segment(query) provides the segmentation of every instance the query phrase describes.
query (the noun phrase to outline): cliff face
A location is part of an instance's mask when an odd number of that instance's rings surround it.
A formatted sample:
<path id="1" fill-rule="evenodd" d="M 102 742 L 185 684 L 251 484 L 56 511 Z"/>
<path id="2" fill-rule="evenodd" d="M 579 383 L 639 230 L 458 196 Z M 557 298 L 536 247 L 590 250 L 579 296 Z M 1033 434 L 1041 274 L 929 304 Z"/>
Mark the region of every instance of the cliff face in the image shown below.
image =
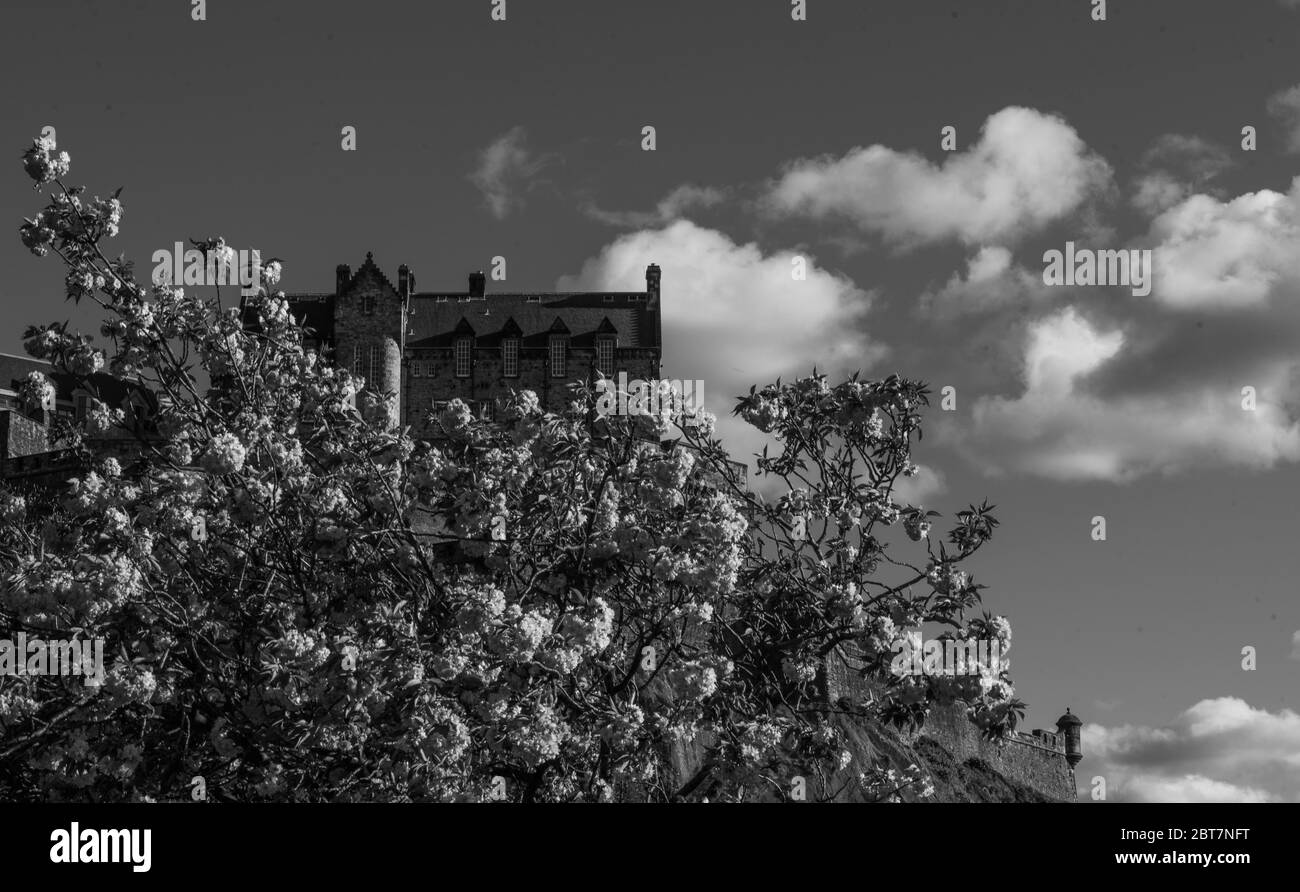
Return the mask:
<path id="1" fill-rule="evenodd" d="M 1071 802 L 1077 799 L 1075 779 L 1063 752 L 1023 734 L 1001 744 L 982 739 L 977 728 L 968 721 L 961 706 L 934 708 L 923 728 L 912 736 L 912 745 L 932 768 L 937 801 L 1052 802 Z M 946 779 L 950 788 L 945 796 L 940 797 L 940 776 Z"/>
<path id="2" fill-rule="evenodd" d="M 859 670 L 863 664 L 850 653 L 836 651 L 827 659 L 823 676 L 825 704 L 832 704 L 830 719 L 844 741 L 850 757 L 845 768 L 828 772 L 833 765 L 798 764 L 795 760 L 776 768 L 764 782 L 749 781 L 740 798 L 745 801 L 788 801 L 798 778 L 802 778 L 805 801 L 875 802 L 879 794 L 864 790 L 858 779 L 863 771 L 891 769 L 903 776 L 915 765 L 934 788 L 931 796 L 922 798 L 914 788 L 906 788 L 898 794 L 906 801 L 1051 803 L 1077 801 L 1076 781 L 1058 734 L 1041 732 L 1019 734 L 1000 742 L 986 740 L 966 716 L 965 706 L 959 703 L 932 707 L 923 726 L 913 731 L 901 730 L 854 714 L 879 693 Z M 744 781 L 738 777 L 718 777 L 702 771 L 707 750 L 707 740 L 671 746 L 666 754 L 672 789 L 682 791 L 687 801 L 733 797 Z M 666 685 L 658 681 L 647 689 L 668 700 L 673 695 Z M 625 797 L 634 800 L 638 795 L 629 788 Z"/>
<path id="3" fill-rule="evenodd" d="M 853 781 L 863 766 L 880 766 L 902 773 L 915 764 L 933 785 L 933 795 L 923 798 L 909 788 L 900 794 L 905 801 L 946 802 L 1043 803 L 1075 801 L 1074 778 L 1062 753 L 1013 740 L 1000 744 L 984 741 L 959 706 L 935 708 L 925 727 L 912 734 L 873 722 L 838 714 L 832 720 L 846 742 L 851 759 L 847 768 L 830 774 L 823 784 L 808 767 L 791 764 L 772 778 L 784 791 L 790 790 L 796 776 L 805 776 L 806 800 L 812 802 L 832 799 L 839 802 L 860 803 L 877 801 Z M 675 747 L 671 757 L 674 773 L 683 783 L 696 774 L 702 764 L 703 746 Z M 717 798 L 719 787 L 734 789 L 734 779 L 712 777 L 685 796 L 688 801 Z M 742 798 L 751 802 L 779 802 L 788 797 L 771 785 L 747 789 Z"/>
<path id="4" fill-rule="evenodd" d="M 963 705 L 933 707 L 923 727 L 914 732 L 904 732 L 863 722 L 870 737 L 889 745 L 877 747 L 892 768 L 900 771 L 912 763 L 928 772 L 935 794 L 927 801 L 948 802 L 1074 802 L 1077 798 L 1075 779 L 1056 735 L 1036 736 L 1022 733 L 1003 743 L 987 741 L 966 717 Z M 841 649 L 827 658 L 825 682 L 828 702 L 862 702 L 872 697 L 871 685 L 856 671 L 862 664 L 852 653 Z M 854 754 L 855 764 L 871 764 L 857 761 L 871 753 Z"/>
<path id="5" fill-rule="evenodd" d="M 934 788 L 932 796 L 921 798 L 913 788 L 904 789 L 899 795 L 906 801 L 955 802 L 1076 802 L 1076 784 L 1059 736 L 1049 733 L 1019 734 L 1003 742 L 987 741 L 967 718 L 964 705 L 933 706 L 922 728 L 907 732 L 850 714 L 852 710 L 833 713 L 832 720 L 851 755 L 846 767 L 822 777 L 815 766 L 790 763 L 759 788 L 747 788 L 742 798 L 747 801 L 785 801 L 797 777 L 803 777 L 806 801 L 829 800 L 853 802 L 876 801 L 856 780 L 860 771 L 872 769 L 892 769 L 901 775 L 916 765 Z M 872 698 L 871 685 L 855 670 L 852 655 L 838 654 L 827 662 L 825 679 L 827 702 L 848 707 Z M 669 757 L 677 788 L 698 775 L 706 748 L 698 741 L 692 745 L 674 747 Z M 722 789 L 735 790 L 738 778 L 708 778 L 691 790 L 685 799 L 715 798 Z"/>

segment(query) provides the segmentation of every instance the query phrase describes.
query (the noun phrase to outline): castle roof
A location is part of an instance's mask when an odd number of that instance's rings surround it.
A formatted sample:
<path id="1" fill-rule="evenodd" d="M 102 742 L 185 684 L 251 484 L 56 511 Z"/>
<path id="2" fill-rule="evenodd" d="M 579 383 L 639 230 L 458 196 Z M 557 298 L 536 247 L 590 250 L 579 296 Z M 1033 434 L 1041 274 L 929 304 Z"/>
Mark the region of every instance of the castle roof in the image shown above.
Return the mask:
<path id="1" fill-rule="evenodd" d="M 659 267 L 652 264 L 647 270 L 647 282 L 654 292 L 545 292 L 485 293 L 486 280 L 481 272 L 470 275 L 470 291 L 411 292 L 406 299 L 405 346 L 410 350 L 451 348 L 457 338 L 471 334 L 479 347 L 494 347 L 507 337 L 518 338 L 522 348 L 545 348 L 554 334 L 567 334 L 572 347 L 593 347 L 600 336 L 616 335 L 620 348 L 661 350 L 658 300 Z M 354 274 L 346 264 L 338 267 L 335 293 L 286 293 L 294 319 L 315 331 L 318 341 L 334 342 L 337 295 L 351 292 L 363 277 L 370 277 L 399 297 L 407 284 L 414 289 L 414 273 L 404 266 L 399 271 L 399 288 L 395 288 L 369 254 Z M 245 325 L 256 321 L 250 306 L 244 305 Z"/>
<path id="2" fill-rule="evenodd" d="M 416 293 L 412 296 L 406 346 L 410 349 L 451 347 L 456 335 L 456 328 L 462 319 L 467 319 L 476 333 L 478 346 L 493 346 L 505 337 L 507 324 L 513 322 L 523 347 L 545 347 L 553 333 L 568 332 L 571 346 L 586 347 L 594 345 L 597 334 L 617 334 L 620 348 L 660 348 L 654 309 L 649 309 L 645 292 L 519 293 L 490 294 L 471 298 L 468 292 Z"/>

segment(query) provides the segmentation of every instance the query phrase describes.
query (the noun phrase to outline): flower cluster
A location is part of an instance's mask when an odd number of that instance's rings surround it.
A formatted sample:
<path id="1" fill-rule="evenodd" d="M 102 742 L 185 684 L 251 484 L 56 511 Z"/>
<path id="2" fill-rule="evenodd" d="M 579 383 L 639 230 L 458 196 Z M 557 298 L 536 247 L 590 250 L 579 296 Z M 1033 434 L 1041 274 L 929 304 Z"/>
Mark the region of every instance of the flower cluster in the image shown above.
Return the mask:
<path id="1" fill-rule="evenodd" d="M 93 392 L 79 434 L 134 438 L 118 458 L 88 463 L 58 498 L 36 500 L 0 490 L 0 612 L 15 621 L 109 640 L 114 663 L 93 695 L 43 678 L 0 690 L 0 720 L 21 744 L 4 757 L 0 795 L 88 800 L 185 798 L 193 775 L 231 799 L 414 800 L 557 800 L 701 796 L 706 778 L 679 778 L 671 766 L 696 763 L 718 783 L 775 783 L 808 758 L 844 772 L 844 741 L 828 727 L 828 658 L 850 650 L 878 696 L 859 698 L 861 721 L 921 721 L 930 702 L 959 696 L 990 736 L 1014 727 L 1020 706 L 1003 671 L 943 691 L 884 671 L 897 629 L 936 621 L 1010 642 L 1010 628 L 1000 617 L 962 623 L 980 588 L 957 564 L 990 538 L 995 522 L 984 507 L 962 513 L 945 549 L 929 526 L 936 514 L 894 501 L 893 480 L 916 469 L 909 459 L 925 388 L 897 378 L 832 386 L 820 374 L 752 390 L 736 412 L 782 445 L 757 468 L 787 492 L 770 505 L 713 438 L 712 417 L 662 443 L 663 418 L 612 415 L 593 421 L 590 392 L 578 384 L 568 409 L 546 413 L 530 390 L 503 399 L 497 422 L 487 424 L 456 400 L 433 417 L 443 437 L 423 443 L 367 414 L 356 379 L 313 351 L 280 293 L 281 264 L 263 266 L 261 291 L 236 312 L 167 284 L 146 290 L 123 261 L 106 262 L 98 241 L 117 235 L 123 210 L 117 198 L 82 203 L 79 189 L 60 189 L 20 234 L 37 255 L 58 248 L 70 300 L 92 297 L 104 306 L 103 349 L 59 323 L 27 331 L 27 350 L 80 379 L 111 377 L 141 399 L 125 404 Z M 886 557 L 879 530 L 902 520 L 909 538 L 929 551 L 928 570 L 900 583 L 875 578 Z M 23 161 L 38 186 L 67 176 L 68 155 L 39 140 Z M 23 384 L 23 399 L 48 406 L 54 387 L 40 374 Z M 790 475 L 812 467 L 833 469 L 822 478 Z M 225 256 L 222 239 L 199 247 Z"/>

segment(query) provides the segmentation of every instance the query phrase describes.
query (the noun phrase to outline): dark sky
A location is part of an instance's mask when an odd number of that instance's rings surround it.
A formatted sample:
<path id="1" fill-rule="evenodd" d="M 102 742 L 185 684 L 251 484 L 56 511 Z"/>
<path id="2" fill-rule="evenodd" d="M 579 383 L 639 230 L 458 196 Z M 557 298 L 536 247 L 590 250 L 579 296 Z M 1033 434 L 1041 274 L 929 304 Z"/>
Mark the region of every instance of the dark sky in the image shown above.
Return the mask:
<path id="1" fill-rule="evenodd" d="M 702 378 L 719 415 L 742 388 L 812 368 L 906 374 L 959 389 L 957 412 L 937 412 L 921 451 L 927 506 L 948 512 L 988 497 L 1004 524 L 975 567 L 991 610 L 1008 615 L 1016 631 L 1011 665 L 1033 727 L 1050 726 L 1068 704 L 1090 725 L 1080 785 L 1103 773 L 1121 798 L 1300 798 L 1299 663 L 1290 655 L 1300 616 L 1293 558 L 1300 452 L 1294 349 L 1300 326 L 1300 190 L 1295 189 L 1299 126 L 1298 10 L 1276 1 L 1110 0 L 1105 22 L 1091 20 L 1091 0 L 809 0 L 807 22 L 792 22 L 788 0 L 508 0 L 506 22 L 491 21 L 492 0 L 350 3 L 211 0 L 200 23 L 183 0 L 102 3 L 9 0 L 0 31 L 0 140 L 13 154 L 0 194 L 14 230 L 1 244 L 1 351 L 20 352 L 23 326 L 71 316 L 94 332 L 98 319 L 63 305 L 58 259 L 31 257 L 15 230 L 42 205 L 17 157 L 46 124 L 72 158 L 72 180 L 103 196 L 124 185 L 122 250 L 146 276 L 154 250 L 210 235 L 284 259 L 287 291 L 330 290 L 336 263 L 412 264 L 423 289 L 463 287 L 465 273 L 506 256 L 510 290 L 635 286 L 647 262 L 663 264 L 669 374 Z M 1157 251 L 1155 293 L 1042 287 L 1042 252 L 1066 242 Z M 794 284 L 787 273 L 793 255 L 809 258 L 810 281 Z M 1260 410 L 1247 415 L 1237 405 L 1243 385 L 1258 388 Z M 1258 647 L 1258 671 L 1241 671 L 1241 647 Z M 1093 516 L 1107 517 L 1107 542 L 1089 539 Z M 1241 150 L 1244 125 L 1258 128 L 1258 151 Z M 641 151 L 642 126 L 657 128 L 657 151 Z M 957 152 L 940 149 L 940 129 L 956 127 Z M 357 151 L 341 150 L 343 126 L 357 127 Z"/>

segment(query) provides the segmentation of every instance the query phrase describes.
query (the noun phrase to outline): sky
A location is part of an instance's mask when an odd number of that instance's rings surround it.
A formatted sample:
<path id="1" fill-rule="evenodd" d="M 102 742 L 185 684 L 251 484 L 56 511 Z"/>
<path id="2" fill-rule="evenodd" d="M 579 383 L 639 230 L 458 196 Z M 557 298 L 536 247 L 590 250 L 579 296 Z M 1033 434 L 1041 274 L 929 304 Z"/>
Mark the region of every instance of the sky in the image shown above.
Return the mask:
<path id="1" fill-rule="evenodd" d="M 795 21 L 790 0 L 507 0 L 505 21 L 493 20 L 494 0 L 353 3 L 209 0 L 199 21 L 189 0 L 9 0 L 0 37 L 0 141 L 13 152 L 0 197 L 14 230 L 1 242 L 0 351 L 20 353 L 24 326 L 71 318 L 93 333 L 98 318 L 64 302 L 58 258 L 35 259 L 18 241 L 17 226 L 42 207 L 17 159 L 47 125 L 73 160 L 71 180 L 102 196 L 124 186 L 120 250 L 146 272 L 154 250 L 211 235 L 283 260 L 286 291 L 330 291 L 337 263 L 413 266 L 421 289 L 463 289 L 466 274 L 506 257 L 508 290 L 642 289 L 646 264 L 662 265 L 666 376 L 703 379 L 710 407 L 723 416 L 750 385 L 809 373 L 903 375 L 956 390 L 953 410 L 929 409 L 914 497 L 946 514 L 987 498 L 1003 525 L 972 565 L 988 609 L 1012 620 L 1011 668 L 1032 727 L 1052 727 L 1067 705 L 1086 722 L 1079 786 L 1086 798 L 1104 777 L 1108 801 L 1300 801 L 1300 613 L 1292 554 L 1300 479 L 1300 243 L 1300 67 L 1295 64 L 1298 0 L 1111 0 L 1099 21 L 1092 0 L 807 0 L 805 21 Z M 1047 285 L 1045 253 L 1067 248 L 1150 251 L 1151 285 Z M 741 456 L 757 445 L 753 434 L 727 421 L 722 437 Z M 343 127 L 355 127 L 355 150 L 344 150 Z"/>

